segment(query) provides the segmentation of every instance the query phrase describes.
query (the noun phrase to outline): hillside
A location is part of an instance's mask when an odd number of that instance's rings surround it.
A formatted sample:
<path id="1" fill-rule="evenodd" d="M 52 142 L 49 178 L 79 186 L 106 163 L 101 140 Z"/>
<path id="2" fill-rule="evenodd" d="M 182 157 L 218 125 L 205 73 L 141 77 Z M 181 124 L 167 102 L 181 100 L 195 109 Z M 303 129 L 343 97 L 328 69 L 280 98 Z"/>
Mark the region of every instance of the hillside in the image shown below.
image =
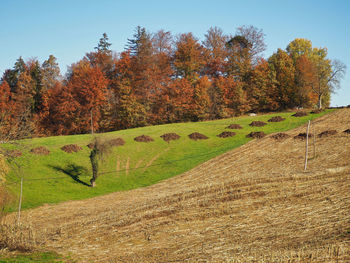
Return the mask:
<path id="1" fill-rule="evenodd" d="M 292 112 L 269 114 L 251 117 L 247 116 L 211 121 L 201 122 L 178 123 L 145 127 L 100 134 L 96 135 L 110 144 L 113 140 L 121 140 L 126 143 L 113 148 L 109 155 L 105 156 L 100 171 L 101 176 L 96 181 L 98 187 L 90 188 L 90 181 L 92 172 L 89 157 L 91 150 L 86 146 L 94 139 L 90 134 L 69 136 L 44 137 L 21 141 L 15 144 L 0 145 L 8 149 L 10 154 L 16 155 L 14 161 L 21 167 L 20 171 L 12 169 L 6 179 L 9 188 L 17 195 L 20 191 L 20 177 L 24 176 L 23 197 L 23 208 L 32 208 L 44 204 L 73 200 L 84 199 L 108 193 L 148 186 L 160 181 L 185 172 L 210 159 L 242 145 L 250 140 L 246 135 L 253 131 L 262 131 L 267 134 L 287 130 L 300 126 L 309 119 L 314 119 L 330 111 L 327 111 L 302 117 L 294 117 Z M 175 133 L 180 136 L 178 140 L 164 141 L 161 136 L 168 133 Z M 208 137 L 208 139 L 200 140 L 189 139 L 188 135 L 198 132 Z M 147 142 L 136 142 L 135 138 L 143 135 L 151 137 L 154 141 Z M 262 127 L 253 127 L 249 125 L 253 121 L 262 121 L 268 124 Z M 268 122 L 268 120 L 277 115 L 286 119 L 280 122 Z M 234 132 L 235 136 L 223 138 L 217 136 L 223 132 Z M 240 124 L 243 129 L 228 129 L 229 124 Z M 61 147 L 66 147 L 79 150 L 71 153 L 63 151 Z"/>
<path id="2" fill-rule="evenodd" d="M 336 134 L 316 139 L 316 158 L 309 159 L 308 170 L 304 172 L 304 161 L 305 141 L 294 139 L 293 136 L 305 131 L 305 126 L 287 132 L 290 137 L 282 141 L 277 141 L 269 136 L 262 139 L 252 141 L 238 148 L 217 157 L 185 173 L 148 187 L 106 195 L 86 200 L 66 202 L 56 205 L 48 205 L 25 211 L 22 219 L 33 226 L 35 236 L 40 240 L 42 249 L 52 250 L 64 254 L 70 254 L 80 262 L 262 262 L 349 262 L 350 258 L 350 134 L 342 132 L 350 127 L 350 109 L 342 109 L 322 117 L 313 122 L 316 134 L 333 129 L 337 130 Z M 309 155 L 313 157 L 313 146 Z"/>

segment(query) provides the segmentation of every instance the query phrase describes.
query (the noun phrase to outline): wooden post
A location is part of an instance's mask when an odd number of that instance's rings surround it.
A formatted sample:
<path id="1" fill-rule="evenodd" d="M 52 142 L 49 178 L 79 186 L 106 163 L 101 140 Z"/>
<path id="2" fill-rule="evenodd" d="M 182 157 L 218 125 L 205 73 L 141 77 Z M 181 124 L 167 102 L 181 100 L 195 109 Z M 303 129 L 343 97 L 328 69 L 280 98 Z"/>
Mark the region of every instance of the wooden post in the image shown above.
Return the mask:
<path id="1" fill-rule="evenodd" d="M 313 132 L 313 151 L 314 149 L 313 154 L 314 152 L 313 157 L 314 160 L 316 157 L 316 144 L 315 140 L 316 136 L 315 130 L 314 123 L 312 124 Z"/>
<path id="2" fill-rule="evenodd" d="M 310 125 L 310 121 L 309 119 L 308 123 L 306 135 L 306 144 L 305 159 L 304 170 L 305 172 L 307 168 L 308 154 L 308 138 Z"/>
<path id="3" fill-rule="evenodd" d="M 21 176 L 21 180 L 20 191 L 20 197 L 19 201 L 18 214 L 18 225 L 20 221 L 21 207 L 22 200 L 23 184 L 23 176 Z"/>
<path id="4" fill-rule="evenodd" d="M 91 128 L 91 135 L 93 135 L 93 119 L 92 108 L 90 112 L 90 118 L 91 116 L 90 120 L 91 124 L 90 122 Z"/>

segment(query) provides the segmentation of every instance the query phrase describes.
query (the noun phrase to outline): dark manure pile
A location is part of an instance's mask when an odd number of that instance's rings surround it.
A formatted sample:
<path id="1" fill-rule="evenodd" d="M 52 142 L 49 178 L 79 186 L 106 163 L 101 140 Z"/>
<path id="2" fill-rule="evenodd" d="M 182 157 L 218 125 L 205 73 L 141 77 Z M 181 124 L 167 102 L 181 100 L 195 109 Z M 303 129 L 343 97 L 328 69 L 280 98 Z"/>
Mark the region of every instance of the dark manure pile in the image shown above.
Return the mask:
<path id="1" fill-rule="evenodd" d="M 232 129 L 242 129 L 241 125 L 237 124 L 232 124 L 228 126 L 225 128 Z"/>
<path id="2" fill-rule="evenodd" d="M 193 132 L 195 133 L 190 133 L 192 134 L 188 135 L 189 138 L 196 141 L 199 140 L 208 139 L 208 137 L 200 133 L 196 132 Z"/>
<path id="3" fill-rule="evenodd" d="M 261 127 L 266 125 L 267 123 L 260 121 L 254 121 L 250 123 L 249 126 L 256 127 Z"/>
<path id="4" fill-rule="evenodd" d="M 141 135 L 139 136 L 134 138 L 134 141 L 139 142 L 151 142 L 155 140 L 149 136 L 145 135 Z"/>
<path id="5" fill-rule="evenodd" d="M 11 151 L 7 151 L 5 154 L 8 156 L 12 158 L 14 158 L 22 156 L 22 152 L 18 150 L 9 150 Z"/>
<path id="6" fill-rule="evenodd" d="M 66 145 L 62 147 L 61 146 L 61 150 L 65 151 L 63 152 L 71 153 L 81 151 L 82 149 L 81 147 L 75 144 L 68 144 L 70 145 Z"/>
<path id="7" fill-rule="evenodd" d="M 174 133 L 167 133 L 160 136 L 164 141 L 165 141 L 169 143 L 172 140 L 176 140 L 180 139 L 180 136 L 178 134 Z"/>
<path id="8" fill-rule="evenodd" d="M 272 118 L 267 121 L 269 122 L 280 122 L 285 120 L 286 119 L 280 116 L 276 116 L 272 117 Z"/>
<path id="9" fill-rule="evenodd" d="M 335 130 L 326 130 L 328 131 L 324 131 L 319 134 L 318 135 L 319 138 L 331 136 L 337 134 L 337 131 Z"/>
<path id="10" fill-rule="evenodd" d="M 217 136 L 217 137 L 224 138 L 232 137 L 236 135 L 236 133 L 234 132 L 225 131 L 223 132 L 218 135 Z"/>
<path id="11" fill-rule="evenodd" d="M 49 155 L 50 153 L 50 152 L 46 147 L 42 146 L 38 147 L 37 147 L 30 150 L 30 153 L 38 155 Z"/>
<path id="12" fill-rule="evenodd" d="M 344 130 L 343 132 L 349 134 L 350 134 L 350 129 L 346 129 L 348 130 Z"/>
<path id="13" fill-rule="evenodd" d="M 303 117 L 308 115 L 308 113 L 303 111 L 298 111 L 300 112 L 297 112 L 291 116 L 298 117 Z"/>
<path id="14" fill-rule="evenodd" d="M 120 138 L 116 138 L 112 139 L 106 142 L 111 146 L 115 147 L 119 146 L 123 146 L 125 143 L 124 139 Z"/>
<path id="15" fill-rule="evenodd" d="M 313 110 L 309 113 L 314 114 L 318 114 L 324 111 L 321 109 L 315 109 L 317 110 Z"/>
<path id="16" fill-rule="evenodd" d="M 282 141 L 290 137 L 288 134 L 284 133 L 278 133 L 273 135 L 270 137 L 278 141 Z"/>
<path id="17" fill-rule="evenodd" d="M 294 136 L 294 139 L 305 140 L 307 138 L 307 134 L 305 133 L 299 133 L 298 135 Z M 309 133 L 308 137 L 310 138 L 313 137 L 313 134 Z"/>
<path id="18" fill-rule="evenodd" d="M 264 132 L 260 131 L 256 132 L 252 132 L 245 136 L 248 138 L 254 138 L 259 139 L 265 137 L 266 135 Z"/>

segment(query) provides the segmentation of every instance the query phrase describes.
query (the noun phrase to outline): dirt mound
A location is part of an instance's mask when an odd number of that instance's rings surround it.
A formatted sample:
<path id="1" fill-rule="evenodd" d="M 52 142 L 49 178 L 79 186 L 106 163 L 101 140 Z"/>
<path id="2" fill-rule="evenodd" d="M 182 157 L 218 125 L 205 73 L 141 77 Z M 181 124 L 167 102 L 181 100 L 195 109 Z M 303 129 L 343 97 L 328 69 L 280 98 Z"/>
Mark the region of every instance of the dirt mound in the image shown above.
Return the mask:
<path id="1" fill-rule="evenodd" d="M 145 135 L 140 135 L 142 136 L 135 137 L 134 140 L 138 142 L 150 142 L 155 140 L 149 136 Z"/>
<path id="2" fill-rule="evenodd" d="M 348 130 L 344 130 L 344 133 L 350 134 L 350 129 L 346 129 Z"/>
<path id="3" fill-rule="evenodd" d="M 312 111 L 309 113 L 314 114 L 318 114 L 324 111 L 321 109 L 317 109 Z"/>
<path id="4" fill-rule="evenodd" d="M 217 136 L 217 137 L 224 138 L 232 137 L 236 135 L 236 133 L 234 132 L 225 131 L 223 132 L 218 135 Z"/>
<path id="5" fill-rule="evenodd" d="M 10 157 L 14 158 L 22 156 L 22 152 L 18 150 L 11 150 L 7 152 L 6 151 L 6 155 Z"/>
<path id="6" fill-rule="evenodd" d="M 237 124 L 232 124 L 226 127 L 229 129 L 242 129 L 241 125 Z"/>
<path id="7" fill-rule="evenodd" d="M 272 118 L 267 121 L 269 122 L 280 122 L 285 120 L 286 119 L 280 116 L 276 116 L 272 117 Z"/>
<path id="8" fill-rule="evenodd" d="M 260 121 L 254 121 L 250 123 L 249 126 L 261 127 L 266 125 L 267 123 Z"/>
<path id="9" fill-rule="evenodd" d="M 318 135 L 319 138 L 331 136 L 337 134 L 337 131 L 335 130 L 326 130 L 328 131 L 324 131 L 319 134 Z"/>
<path id="10" fill-rule="evenodd" d="M 195 133 L 190 133 L 192 134 L 188 135 L 189 138 L 193 140 L 197 140 L 208 139 L 208 137 L 200 133 L 196 132 L 193 132 Z"/>
<path id="11" fill-rule="evenodd" d="M 297 112 L 291 116 L 298 117 L 303 117 L 308 115 L 308 113 L 303 111 L 298 111 L 300 112 Z"/>
<path id="12" fill-rule="evenodd" d="M 263 132 L 259 131 L 257 132 L 252 132 L 247 135 L 246 136 L 246 137 L 251 138 L 255 138 L 259 139 L 264 137 L 267 135 Z"/>
<path id="13" fill-rule="evenodd" d="M 120 138 L 116 138 L 109 140 L 107 143 L 112 146 L 123 146 L 125 143 L 124 139 Z"/>
<path id="14" fill-rule="evenodd" d="M 295 139 L 305 140 L 307 136 L 307 134 L 305 133 L 299 133 L 298 135 L 294 136 L 294 140 Z M 309 133 L 308 136 L 309 138 L 313 137 L 313 134 Z"/>
<path id="15" fill-rule="evenodd" d="M 78 152 L 79 151 L 83 149 L 79 146 L 75 144 L 68 144 L 70 145 L 66 145 L 62 147 L 61 146 L 61 150 L 62 150 L 68 153 Z"/>
<path id="16" fill-rule="evenodd" d="M 273 135 L 270 137 L 278 141 L 280 141 L 284 140 L 290 137 L 291 136 L 285 133 L 278 133 Z"/>
<path id="17" fill-rule="evenodd" d="M 177 140 L 181 137 L 178 134 L 174 133 L 168 133 L 164 134 L 160 136 L 164 141 L 169 142 L 172 140 Z"/>
<path id="18" fill-rule="evenodd" d="M 46 155 L 50 154 L 50 152 L 46 147 L 42 146 L 38 147 L 37 147 L 30 150 L 30 153 L 40 155 Z"/>

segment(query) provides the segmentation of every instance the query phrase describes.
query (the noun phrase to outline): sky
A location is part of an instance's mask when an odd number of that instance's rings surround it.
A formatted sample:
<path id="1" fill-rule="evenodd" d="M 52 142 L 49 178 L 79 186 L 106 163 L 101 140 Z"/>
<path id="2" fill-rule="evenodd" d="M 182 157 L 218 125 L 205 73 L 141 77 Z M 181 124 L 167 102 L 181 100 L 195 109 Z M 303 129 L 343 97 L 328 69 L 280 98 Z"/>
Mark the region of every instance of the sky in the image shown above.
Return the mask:
<path id="1" fill-rule="evenodd" d="M 280 48 L 285 49 L 290 42 L 297 38 L 306 38 L 312 41 L 313 47 L 327 47 L 329 59 L 340 59 L 348 68 L 347 73 L 341 83 L 341 87 L 332 97 L 331 106 L 350 105 L 350 17 L 350 1 L 346 0 L 240 0 L 178 0 L 174 1 L 156 0 L 135 0 L 131 1 L 117 0 L 0 0 L 0 76 L 7 68 L 12 68 L 16 60 L 21 56 L 26 60 L 30 58 L 37 58 L 41 63 L 52 54 L 56 57 L 62 73 L 66 72 L 68 66 L 82 58 L 86 53 L 94 50 L 103 33 L 107 33 L 113 51 L 120 52 L 124 50 L 128 38 L 132 38 L 134 31 L 137 26 L 145 27 L 149 32 L 155 32 L 161 29 L 169 31 L 174 35 L 182 33 L 192 32 L 199 40 L 203 40 L 205 34 L 210 27 L 216 26 L 222 29 L 224 33 L 233 35 L 238 27 L 244 25 L 252 25 L 264 31 L 267 48 L 263 55 L 266 59 Z"/>

